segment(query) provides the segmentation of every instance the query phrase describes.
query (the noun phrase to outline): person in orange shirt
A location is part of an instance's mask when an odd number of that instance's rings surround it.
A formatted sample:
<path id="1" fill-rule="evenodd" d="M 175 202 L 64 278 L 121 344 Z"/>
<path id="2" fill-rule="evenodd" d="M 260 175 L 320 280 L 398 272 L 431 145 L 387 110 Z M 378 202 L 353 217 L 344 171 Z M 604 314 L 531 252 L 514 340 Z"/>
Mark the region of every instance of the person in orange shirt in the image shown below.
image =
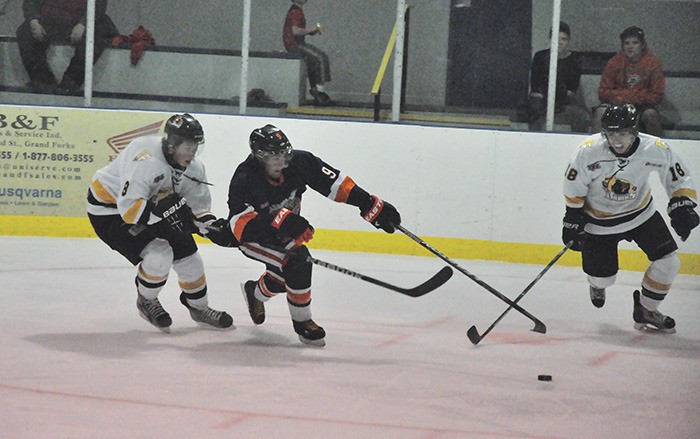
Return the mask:
<path id="1" fill-rule="evenodd" d="M 610 105 L 633 104 L 641 116 L 642 131 L 652 135 L 659 136 L 663 135 L 660 113 L 656 107 L 663 99 L 665 87 L 665 80 L 661 62 L 656 56 L 652 54 L 646 43 L 644 32 L 640 27 L 632 26 L 625 29 L 620 35 L 622 50 L 611 59 L 607 63 L 602 74 L 598 92 L 601 104 L 595 109 L 593 120 L 593 132 L 601 130 L 601 117 Z"/>

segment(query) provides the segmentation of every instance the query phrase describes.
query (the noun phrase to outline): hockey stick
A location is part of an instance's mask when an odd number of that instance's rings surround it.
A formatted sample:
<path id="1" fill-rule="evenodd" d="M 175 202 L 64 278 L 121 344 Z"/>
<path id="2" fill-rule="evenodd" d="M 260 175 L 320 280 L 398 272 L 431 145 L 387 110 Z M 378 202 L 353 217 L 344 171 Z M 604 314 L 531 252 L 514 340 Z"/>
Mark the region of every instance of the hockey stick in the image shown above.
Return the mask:
<path id="1" fill-rule="evenodd" d="M 566 245 L 546 266 L 537 276 L 522 292 L 519 296 L 513 300 L 513 304 L 518 303 L 522 298 L 544 275 L 563 255 L 570 248 L 573 243 L 573 241 L 566 244 Z M 480 336 L 475 326 L 471 326 L 467 331 L 467 335 L 470 341 L 475 345 L 476 345 L 494 328 L 513 307 L 511 304 Z"/>
<path id="2" fill-rule="evenodd" d="M 462 267 L 434 248 L 417 236 L 400 225 L 393 225 L 407 236 L 447 263 L 490 292 L 511 306 L 534 322 L 535 326 L 532 331 L 540 333 L 546 333 L 546 327 L 544 323 L 501 293 Z"/>
<path id="3" fill-rule="evenodd" d="M 410 297 L 420 297 L 438 288 L 451 278 L 453 271 L 450 267 L 444 267 L 429 279 L 423 283 L 413 288 L 403 288 L 356 272 L 315 258 L 314 257 L 301 255 L 289 250 L 279 247 L 267 245 L 264 246 L 276 251 L 284 253 L 293 257 L 297 257 L 305 259 L 306 261 L 343 274 L 380 286 Z"/>

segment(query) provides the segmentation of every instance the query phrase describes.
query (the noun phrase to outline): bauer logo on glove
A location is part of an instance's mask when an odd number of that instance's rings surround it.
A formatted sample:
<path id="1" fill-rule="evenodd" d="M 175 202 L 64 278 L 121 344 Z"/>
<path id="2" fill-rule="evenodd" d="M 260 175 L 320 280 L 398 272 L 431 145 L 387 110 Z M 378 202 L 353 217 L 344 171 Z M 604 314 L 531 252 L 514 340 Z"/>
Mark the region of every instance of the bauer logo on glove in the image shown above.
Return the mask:
<path id="1" fill-rule="evenodd" d="M 694 201 L 687 197 L 682 196 L 680 197 L 673 197 L 669 202 L 667 212 L 671 220 L 671 225 L 683 242 L 686 241 L 692 230 L 700 224 L 700 219 L 694 209 L 698 206 Z"/>
<path id="2" fill-rule="evenodd" d="M 181 233 L 195 231 L 196 229 L 193 222 L 194 216 L 191 209 L 187 204 L 185 198 L 181 197 L 175 193 L 171 193 L 166 196 L 161 198 L 157 197 L 154 204 L 151 208 L 151 213 L 156 221 L 151 221 L 150 223 L 163 231 Z"/>
<path id="3" fill-rule="evenodd" d="M 186 199 L 182 198 L 178 201 L 168 209 L 163 212 L 162 215 L 163 219 L 166 219 L 176 212 L 186 204 Z"/>

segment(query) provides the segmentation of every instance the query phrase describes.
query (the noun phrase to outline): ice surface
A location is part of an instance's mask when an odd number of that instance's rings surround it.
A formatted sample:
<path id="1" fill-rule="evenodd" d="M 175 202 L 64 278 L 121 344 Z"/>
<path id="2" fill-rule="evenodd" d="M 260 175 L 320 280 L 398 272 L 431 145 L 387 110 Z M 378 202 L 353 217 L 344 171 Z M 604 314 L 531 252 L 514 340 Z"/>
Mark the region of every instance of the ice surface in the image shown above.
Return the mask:
<path id="1" fill-rule="evenodd" d="M 4 438 L 335 438 L 478 438 L 700 438 L 700 276 L 680 275 L 660 310 L 676 319 L 678 332 L 673 335 L 642 333 L 632 329 L 632 291 L 638 287 L 642 273 L 621 272 L 602 310 L 590 305 L 585 275 L 577 268 L 555 266 L 519 303 L 547 324 L 547 335 L 531 332 L 532 322 L 512 310 L 477 347 L 464 334 L 471 324 L 483 332 L 508 306 L 457 271 L 447 284 L 422 298 L 410 298 L 315 265 L 314 269 L 313 318 L 327 330 L 326 348 L 302 346 L 294 333 L 283 296 L 267 303 L 268 320 L 257 328 L 249 319 L 238 283 L 259 277 L 262 267 L 234 250 L 207 245 L 199 246 L 206 264 L 211 306 L 233 314 L 236 331 L 208 331 L 197 327 L 179 301 L 174 272 L 159 298 L 173 318 L 172 334 L 163 334 L 140 318 L 135 306 L 134 268 L 96 239 L 0 237 L 0 436 Z M 313 256 L 407 288 L 421 283 L 443 266 L 438 258 L 316 251 Z M 462 266 L 511 298 L 515 298 L 543 266 L 462 260 Z M 538 382 L 538 374 L 552 374 L 553 382 Z"/>

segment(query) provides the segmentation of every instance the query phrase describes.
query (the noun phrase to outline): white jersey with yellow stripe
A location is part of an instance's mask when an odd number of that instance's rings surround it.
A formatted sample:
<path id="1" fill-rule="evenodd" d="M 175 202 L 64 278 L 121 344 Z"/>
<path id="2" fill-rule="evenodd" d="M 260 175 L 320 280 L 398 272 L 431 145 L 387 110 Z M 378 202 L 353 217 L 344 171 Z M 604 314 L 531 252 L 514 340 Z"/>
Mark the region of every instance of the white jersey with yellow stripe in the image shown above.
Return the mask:
<path id="1" fill-rule="evenodd" d="M 605 137 L 600 133 L 586 139 L 576 151 L 565 173 L 564 186 L 564 195 L 567 206 L 574 208 L 583 207 L 589 218 L 586 231 L 590 233 L 603 235 L 623 232 L 633 229 L 648 220 L 655 212 L 649 180 L 651 172 L 656 171 L 669 197 L 685 196 L 697 201 L 697 193 L 689 171 L 682 161 L 662 139 L 641 132 L 638 136 L 638 145 L 632 154 L 626 157 L 615 155 L 608 146 Z"/>
<path id="2" fill-rule="evenodd" d="M 195 158 L 184 171 L 174 168 L 168 164 L 162 150 L 162 138 L 158 136 L 146 136 L 135 139 L 118 155 L 116 159 L 96 172 L 91 183 L 87 211 L 93 215 L 120 215 L 126 223 L 152 224 L 159 219 L 150 217 L 150 212 L 146 203 L 157 195 L 172 191 L 185 198 L 196 217 L 200 217 L 211 214 L 211 197 L 203 164 Z"/>

